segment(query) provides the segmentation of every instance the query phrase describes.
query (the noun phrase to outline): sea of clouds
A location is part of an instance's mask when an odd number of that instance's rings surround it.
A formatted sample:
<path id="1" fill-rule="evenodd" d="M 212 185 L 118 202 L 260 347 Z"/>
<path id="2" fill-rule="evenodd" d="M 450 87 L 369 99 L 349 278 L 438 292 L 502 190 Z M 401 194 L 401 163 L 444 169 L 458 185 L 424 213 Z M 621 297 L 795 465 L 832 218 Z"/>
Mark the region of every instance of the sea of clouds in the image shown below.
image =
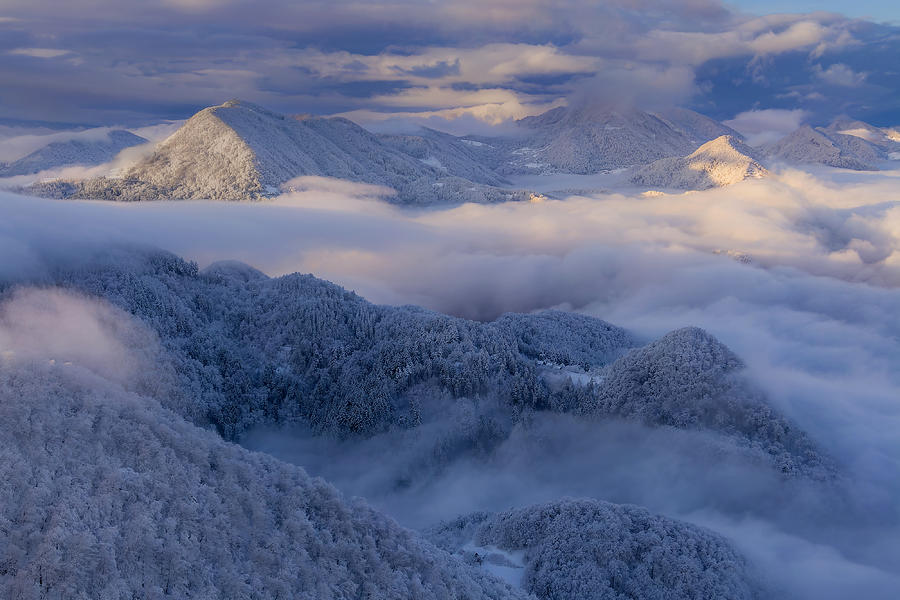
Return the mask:
<path id="1" fill-rule="evenodd" d="M 706 525 L 731 537 L 773 587 L 800 598 L 890 597 L 900 586 L 900 293 L 900 172 L 865 173 L 783 170 L 771 178 L 705 192 L 652 195 L 605 193 L 531 203 L 476 205 L 409 211 L 379 201 L 383 188 L 316 178 L 302 178 L 275 201 L 255 204 L 180 202 L 127 204 L 44 200 L 0 191 L 0 281 L 38 273 L 51 261 L 111 243 L 139 243 L 162 247 L 204 265 L 220 259 L 240 259 L 273 276 L 299 271 L 335 281 L 378 303 L 414 303 L 459 316 L 487 320 L 506 312 L 558 307 L 600 317 L 649 340 L 681 325 L 703 326 L 744 358 L 751 376 L 778 408 L 790 416 L 839 462 L 848 479 L 835 489 L 799 483 L 786 485 L 770 475 L 729 460 L 714 461 L 716 441 L 694 433 L 649 430 L 626 424 L 589 425 L 567 416 L 542 417 L 520 429 L 488 456 L 472 456 L 424 473 L 414 486 L 396 486 L 397 478 L 409 473 L 444 423 L 433 423 L 418 433 L 346 443 L 312 436 L 299 429 L 253 431 L 243 443 L 306 466 L 351 494 L 362 495 L 409 526 L 418 527 L 473 510 L 497 510 L 572 494 L 640 504 L 658 512 Z M 16 340 L 32 329 L 7 319 L 3 335 Z M 15 314 L 41 316 L 18 296 Z"/>

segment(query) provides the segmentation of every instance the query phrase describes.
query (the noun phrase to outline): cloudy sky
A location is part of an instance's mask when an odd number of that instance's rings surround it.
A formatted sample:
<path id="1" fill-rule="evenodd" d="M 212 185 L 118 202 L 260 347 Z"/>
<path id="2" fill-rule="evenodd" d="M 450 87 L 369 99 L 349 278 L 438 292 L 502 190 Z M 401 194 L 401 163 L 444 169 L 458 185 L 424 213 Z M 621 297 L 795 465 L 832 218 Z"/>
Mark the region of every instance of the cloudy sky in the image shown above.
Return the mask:
<path id="1" fill-rule="evenodd" d="M 800 109 L 813 122 L 845 113 L 883 126 L 900 124 L 900 68 L 900 9 L 891 2 L 720 2 L 716 0 L 557 0 L 362 1 L 214 0 L 4 0 L 0 9 L 0 124 L 31 120 L 73 123 L 143 125 L 164 119 L 183 119 L 200 108 L 237 96 L 287 113 L 346 114 L 364 123 L 390 124 L 412 118 L 452 129 L 476 129 L 537 113 L 577 96 L 604 101 L 668 102 L 689 106 L 723 120 L 752 109 Z M 779 7 L 793 14 L 760 14 Z M 814 5 L 834 12 L 806 12 Z"/>

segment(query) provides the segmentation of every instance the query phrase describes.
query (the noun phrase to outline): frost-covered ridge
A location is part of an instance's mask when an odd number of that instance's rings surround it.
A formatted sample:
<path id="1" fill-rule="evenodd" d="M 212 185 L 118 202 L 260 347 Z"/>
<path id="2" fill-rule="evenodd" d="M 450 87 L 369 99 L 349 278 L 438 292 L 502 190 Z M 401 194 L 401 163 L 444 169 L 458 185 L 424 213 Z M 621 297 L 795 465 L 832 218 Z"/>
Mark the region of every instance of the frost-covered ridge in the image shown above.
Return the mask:
<path id="1" fill-rule="evenodd" d="M 58 167 L 74 165 L 92 166 L 110 161 L 121 151 L 130 147 L 146 143 L 147 140 L 128 131 L 119 129 L 109 131 L 98 139 L 93 137 L 77 136 L 71 140 L 53 142 L 9 164 L 0 164 L 0 177 L 9 177 L 33 174 Z"/>
<path id="2" fill-rule="evenodd" d="M 731 185 L 747 179 L 764 177 L 769 173 L 759 160 L 757 152 L 733 136 L 721 136 L 704 144 L 690 155 L 683 157 L 664 158 L 634 170 L 631 180 L 635 185 L 693 190 L 700 190 Z"/>
<path id="3" fill-rule="evenodd" d="M 201 111 L 158 147 L 152 155 L 134 165 L 119 178 L 101 178 L 78 182 L 59 181 L 35 185 L 31 190 L 40 195 L 118 200 L 205 199 L 236 201 L 261 199 L 278 194 L 283 183 L 300 176 L 323 176 L 380 185 L 397 191 L 387 200 L 403 204 L 422 204 L 472 202 L 490 202 L 526 199 L 526 193 L 493 187 L 503 181 L 479 168 L 463 145 L 433 136 L 429 138 L 434 152 L 444 156 L 448 166 L 459 168 L 459 173 L 428 163 L 429 156 L 415 157 L 400 150 L 418 151 L 416 144 L 402 140 L 383 140 L 344 118 L 292 117 L 278 114 L 247 102 L 234 100 Z"/>
<path id="4" fill-rule="evenodd" d="M 80 264 L 61 267 L 48 282 L 104 298 L 138 317 L 158 334 L 169 354 L 181 385 L 164 403 L 198 425 L 213 425 L 229 439 L 258 423 L 302 421 L 317 430 L 347 435 L 369 435 L 393 427 L 415 427 L 442 407 L 420 402 L 423 397 L 442 398 L 447 402 L 476 398 L 499 408 L 486 426 L 493 436 L 504 436 L 522 415 L 532 411 L 564 411 L 604 418 L 627 418 L 649 425 L 704 430 L 719 434 L 792 475 L 828 476 L 830 465 L 803 433 L 770 406 L 763 395 L 743 377 L 739 359 L 703 330 L 680 330 L 642 348 L 630 334 L 601 320 L 554 311 L 530 315 L 509 314 L 491 323 L 477 323 L 418 308 L 377 306 L 333 284 L 303 274 L 272 279 L 240 263 L 217 264 L 202 272 L 195 266 L 166 253 L 121 249 Z M 583 377 L 555 377 L 546 363 L 568 365 L 591 373 Z"/>
<path id="5" fill-rule="evenodd" d="M 498 514 L 478 513 L 460 518 L 429 530 L 426 535 L 437 545 L 490 572 L 484 549 L 480 554 L 476 549 L 495 547 L 502 551 L 521 555 L 523 564 L 522 586 L 541 600 L 620 600 L 642 598 L 677 600 L 708 598 L 748 600 L 760 597 L 744 559 L 723 538 L 701 528 L 653 514 L 639 507 L 592 500 L 564 500 L 515 509 Z"/>
<path id="6" fill-rule="evenodd" d="M 759 148 L 762 153 L 785 162 L 803 164 L 821 164 L 834 167 L 856 170 L 878 170 L 881 163 L 892 159 L 891 154 L 900 151 L 900 143 L 892 137 L 892 130 L 879 129 L 863 122 L 838 119 L 827 127 L 814 127 L 804 125 L 784 138 Z"/>
<path id="7" fill-rule="evenodd" d="M 523 135 L 507 144 L 507 158 L 498 168 L 503 173 L 563 173 L 588 174 L 653 162 L 661 158 L 686 155 L 708 140 L 723 135 L 739 136 L 736 132 L 702 115 L 683 109 L 673 110 L 657 115 L 633 109 L 616 109 L 599 105 L 586 104 L 574 107 L 560 107 L 538 116 L 522 119 L 519 123 Z"/>
<path id="8" fill-rule="evenodd" d="M 371 598 L 404 600 L 410 598 L 524 599 L 526 595 L 458 561 L 359 501 L 348 502 L 330 485 L 268 455 L 250 452 L 188 422 L 126 383 L 104 378 L 79 361 L 26 361 L 4 355 L 0 365 L 0 597 L 21 600 L 87 598 Z M 58 298 L 69 312 L 96 301 L 71 295 Z M 122 311 L 103 311 L 105 320 L 130 320 Z M 31 308 L 42 301 L 38 290 L 26 299 Z M 156 375 L 154 363 L 140 363 L 149 377 Z"/>

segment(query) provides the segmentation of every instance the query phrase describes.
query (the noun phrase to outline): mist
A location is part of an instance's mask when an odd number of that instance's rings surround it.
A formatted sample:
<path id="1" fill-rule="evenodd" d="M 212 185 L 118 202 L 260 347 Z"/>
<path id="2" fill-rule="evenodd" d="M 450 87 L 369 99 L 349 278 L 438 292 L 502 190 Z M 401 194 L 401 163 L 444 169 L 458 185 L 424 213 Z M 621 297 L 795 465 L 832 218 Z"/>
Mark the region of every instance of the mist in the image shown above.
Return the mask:
<path id="1" fill-rule="evenodd" d="M 204 265 L 223 259 L 242 260 L 273 276 L 300 271 L 333 281 L 377 303 L 420 305 L 467 318 L 490 320 L 505 312 L 561 308 L 601 317 L 649 341 L 679 326 L 702 326 L 734 350 L 747 364 L 747 376 L 839 464 L 843 477 L 836 483 L 786 482 L 714 436 L 614 422 L 598 424 L 566 416 L 543 416 L 515 428 L 500 446 L 458 456 L 442 456 L 439 442 L 468 427 L 491 406 L 465 405 L 414 431 L 346 442 L 315 436 L 301 428 L 252 430 L 241 443 L 303 466 L 352 495 L 360 495 L 410 527 L 421 527 L 473 510 L 499 510 L 570 495 L 641 504 L 654 511 L 704 525 L 729 537 L 754 563 L 773 590 L 799 598 L 893 597 L 900 583 L 900 327 L 900 197 L 896 184 L 899 173 L 856 174 L 783 170 L 771 178 L 704 192 L 653 195 L 606 193 L 533 203 L 478 205 L 411 211 L 380 202 L 385 189 L 311 177 L 293 182 L 290 191 L 271 202 L 252 204 L 181 202 L 124 204 L 45 200 L 0 192 L 0 282 L 36 277 L 56 262 L 94 254 L 115 243 L 159 246 Z"/>

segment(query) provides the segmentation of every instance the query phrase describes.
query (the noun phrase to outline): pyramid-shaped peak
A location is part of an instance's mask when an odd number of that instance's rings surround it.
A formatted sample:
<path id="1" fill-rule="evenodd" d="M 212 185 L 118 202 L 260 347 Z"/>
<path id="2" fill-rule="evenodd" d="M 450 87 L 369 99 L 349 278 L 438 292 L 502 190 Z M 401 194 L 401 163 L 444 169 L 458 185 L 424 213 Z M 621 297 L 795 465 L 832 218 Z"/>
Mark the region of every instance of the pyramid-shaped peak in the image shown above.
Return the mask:
<path id="1" fill-rule="evenodd" d="M 270 112 L 262 107 L 253 103 L 237 98 L 233 98 L 213 108 L 245 108 L 253 110 L 259 110 L 263 111 Z"/>
<path id="2" fill-rule="evenodd" d="M 702 157 L 712 157 L 733 159 L 742 156 L 756 159 L 756 151 L 735 136 L 731 135 L 722 135 L 702 145 L 689 156 L 693 158 Z"/>

